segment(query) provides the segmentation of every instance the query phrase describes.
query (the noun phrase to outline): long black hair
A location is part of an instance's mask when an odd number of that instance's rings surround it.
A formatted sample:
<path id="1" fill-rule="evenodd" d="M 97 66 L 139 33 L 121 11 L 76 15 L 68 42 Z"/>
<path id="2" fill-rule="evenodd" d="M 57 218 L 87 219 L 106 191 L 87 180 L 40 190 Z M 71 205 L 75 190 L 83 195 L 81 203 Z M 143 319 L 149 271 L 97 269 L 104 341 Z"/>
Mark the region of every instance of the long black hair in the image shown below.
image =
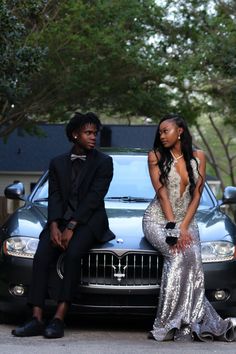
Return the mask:
<path id="1" fill-rule="evenodd" d="M 193 154 L 192 137 L 185 121 L 179 114 L 175 114 L 171 113 L 163 117 L 160 121 L 158 125 L 154 142 L 153 147 L 154 152 L 159 152 L 160 156 L 158 160 L 158 164 L 160 171 L 160 181 L 162 185 L 166 185 L 168 180 L 168 176 L 170 171 L 171 165 L 173 161 L 173 157 L 170 152 L 170 149 L 164 147 L 160 139 L 160 126 L 163 121 L 170 120 L 174 122 L 178 127 L 183 128 L 183 132 L 181 133 L 180 138 L 181 150 L 186 164 L 186 168 L 188 173 L 190 186 L 189 191 L 192 198 L 196 185 L 194 178 L 193 169 L 191 163 L 192 159 L 196 161 L 198 173 L 202 177 L 199 172 L 198 167 L 198 162 Z"/>

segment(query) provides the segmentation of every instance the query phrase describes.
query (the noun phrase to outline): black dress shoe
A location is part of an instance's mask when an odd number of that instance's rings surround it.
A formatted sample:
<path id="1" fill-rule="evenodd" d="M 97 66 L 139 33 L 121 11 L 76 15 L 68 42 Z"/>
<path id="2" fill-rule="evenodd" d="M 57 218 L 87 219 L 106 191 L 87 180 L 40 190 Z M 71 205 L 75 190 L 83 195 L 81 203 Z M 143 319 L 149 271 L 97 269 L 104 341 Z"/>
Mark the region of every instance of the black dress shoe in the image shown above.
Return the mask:
<path id="1" fill-rule="evenodd" d="M 25 324 L 25 325 L 12 330 L 12 335 L 16 336 L 17 337 L 22 337 L 39 336 L 44 334 L 45 327 L 44 323 L 33 317 L 33 319 Z"/>
<path id="2" fill-rule="evenodd" d="M 64 322 L 61 320 L 57 318 L 54 318 L 49 324 L 46 328 L 44 332 L 44 336 L 47 338 L 60 338 L 64 336 Z"/>

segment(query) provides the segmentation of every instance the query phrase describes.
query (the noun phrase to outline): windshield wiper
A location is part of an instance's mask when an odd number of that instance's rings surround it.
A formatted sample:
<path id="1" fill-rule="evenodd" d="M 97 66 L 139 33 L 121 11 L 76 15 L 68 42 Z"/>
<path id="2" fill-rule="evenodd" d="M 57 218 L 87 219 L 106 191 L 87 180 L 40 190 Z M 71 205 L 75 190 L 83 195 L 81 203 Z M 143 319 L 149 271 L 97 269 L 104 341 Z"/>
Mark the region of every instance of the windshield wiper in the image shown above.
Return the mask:
<path id="1" fill-rule="evenodd" d="M 119 200 L 125 202 L 147 202 L 151 200 L 151 198 L 136 197 L 128 196 L 118 196 L 116 197 L 108 197 L 104 199 L 107 200 Z M 48 198 L 40 198 L 33 201 L 36 203 L 39 202 L 44 202 L 48 201 Z"/>
<path id="2" fill-rule="evenodd" d="M 40 198 L 32 201 L 35 203 L 40 202 L 44 202 L 48 201 L 48 198 Z"/>
<path id="3" fill-rule="evenodd" d="M 119 196 L 115 197 L 106 197 L 105 200 L 116 200 L 124 202 L 148 202 L 152 199 L 150 198 L 137 197 L 127 196 Z"/>

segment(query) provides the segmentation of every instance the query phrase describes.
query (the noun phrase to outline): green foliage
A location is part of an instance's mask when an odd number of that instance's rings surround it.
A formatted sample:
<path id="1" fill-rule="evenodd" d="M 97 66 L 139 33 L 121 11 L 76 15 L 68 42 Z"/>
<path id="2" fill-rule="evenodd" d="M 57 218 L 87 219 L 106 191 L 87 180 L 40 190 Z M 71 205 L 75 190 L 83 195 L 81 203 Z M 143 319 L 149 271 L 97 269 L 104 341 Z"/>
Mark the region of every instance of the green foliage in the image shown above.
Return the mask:
<path id="1" fill-rule="evenodd" d="M 172 15 L 169 20 L 171 27 L 171 33 L 166 36 L 166 45 L 170 49 L 169 60 L 170 71 L 176 80 L 168 84 L 176 90 L 175 101 L 180 110 L 184 112 L 187 117 L 195 119 L 204 113 L 219 114 L 226 120 L 232 123 L 236 122 L 236 100 L 235 96 L 236 86 L 236 6 L 234 1 L 206 0 L 207 1 L 192 0 L 184 1 L 166 1 L 166 5 L 167 11 L 172 12 Z M 173 4 L 175 2 L 175 10 L 172 10 Z M 173 11 L 177 14 L 173 16 Z"/>
<path id="2" fill-rule="evenodd" d="M 149 39 L 162 32 L 164 12 L 162 8 L 158 6 L 155 0 L 119 0 L 81 1 L 74 0 L 44 1 L 4 1 L 0 10 L 1 16 L 6 18 L 2 26 L 6 37 L 12 37 L 12 42 L 5 41 L 7 48 L 5 61 L 6 65 L 1 69 L 6 76 L 9 72 L 9 77 L 2 82 L 2 91 L 7 98 L 8 108 L 7 115 L 3 113 L 5 105 L 3 99 L 1 105 L 2 115 L 5 119 L 0 124 L 0 136 L 6 135 L 17 126 L 24 126 L 26 121 L 45 118 L 51 121 L 66 120 L 72 111 L 77 109 L 88 110 L 94 109 L 108 113 L 129 116 L 138 115 L 159 116 L 167 110 L 172 93 L 160 86 L 168 70 L 162 64 L 164 52 L 161 46 L 157 48 Z M 14 107 L 9 106 L 10 102 L 14 102 Z"/>
<path id="3" fill-rule="evenodd" d="M 33 27 L 44 1 L 9 1 L 3 0 L 0 5 L 0 60 L 1 64 L 0 69 L 0 132 L 9 130 L 9 120 L 14 128 L 13 120 L 19 118 L 15 108 L 24 98 L 30 94 L 30 87 L 29 83 L 32 75 L 40 69 L 40 64 L 42 59 L 45 55 L 45 49 L 39 46 L 35 43 L 30 43 L 30 35 Z M 30 24 L 28 18 L 34 18 Z"/>
<path id="4" fill-rule="evenodd" d="M 163 59 L 169 70 L 169 74 L 164 79 L 165 86 L 174 93 L 174 99 L 172 105 L 174 109 L 180 111 L 190 124 L 196 127 L 196 143 L 205 150 L 209 165 L 217 178 L 221 181 L 222 188 L 228 184 L 235 185 L 236 159 L 235 151 L 236 94 L 236 1 L 212 0 L 187 0 L 164 0 L 166 19 L 169 25 L 169 30 L 164 33 L 164 39 L 167 56 Z"/>
<path id="5" fill-rule="evenodd" d="M 58 121 L 66 121 L 74 110 L 96 110 L 102 115 L 110 115 L 132 119 L 136 116 L 145 116 L 157 120 L 166 112 L 175 111 L 181 112 L 191 125 L 195 125 L 200 136 L 205 123 L 211 117 L 207 135 L 215 136 L 214 119 L 219 129 L 226 123 L 235 125 L 236 115 L 236 1 L 212 0 L 164 0 L 160 2 L 153 0 L 85 0 L 22 0 L 1 0 L 0 9 L 0 137 L 6 136 L 14 129 L 19 126 L 30 134 L 35 133 L 34 123 L 40 120 L 53 122 Z M 220 180 L 234 181 L 235 167 L 233 151 L 227 148 L 229 141 L 223 140 L 213 149 L 206 145 L 208 160 Z M 215 151 L 225 157 L 231 170 L 227 172 L 225 164 L 217 165 L 217 159 L 213 156 Z M 200 117 L 205 117 L 199 131 L 198 121 Z"/>
<path id="6" fill-rule="evenodd" d="M 157 22 L 161 20 L 162 13 L 160 8 L 152 1 L 141 1 L 133 0 L 128 2 L 124 0 L 118 1 L 98 1 L 94 2 L 70 0 L 64 3 L 59 12 L 57 18 L 40 36 L 40 42 L 48 45 L 49 53 L 44 72 L 40 76 L 36 85 L 46 89 L 49 104 L 45 106 L 51 118 L 60 119 L 65 116 L 66 112 L 78 109 L 98 109 L 113 113 L 119 112 L 125 115 L 154 115 L 167 109 L 169 94 L 159 86 L 166 71 L 159 67 L 154 59 L 155 47 L 149 43 L 149 39 L 156 31 Z M 56 109 L 50 102 L 56 102 Z"/>

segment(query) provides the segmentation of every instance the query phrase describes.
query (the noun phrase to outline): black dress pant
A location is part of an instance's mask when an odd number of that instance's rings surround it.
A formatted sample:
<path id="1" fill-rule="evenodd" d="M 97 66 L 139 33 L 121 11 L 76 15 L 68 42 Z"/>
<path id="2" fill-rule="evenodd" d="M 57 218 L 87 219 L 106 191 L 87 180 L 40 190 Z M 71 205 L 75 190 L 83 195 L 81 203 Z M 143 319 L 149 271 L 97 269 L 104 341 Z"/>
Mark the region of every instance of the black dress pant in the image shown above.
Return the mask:
<path id="1" fill-rule="evenodd" d="M 64 277 L 62 281 L 60 290 L 57 298 L 58 302 L 66 302 L 71 303 L 77 288 L 81 267 L 81 259 L 89 250 L 95 242 L 95 236 L 87 226 L 82 225 L 75 230 L 72 238 L 69 243 L 68 247 L 65 252 L 64 265 Z M 50 229 L 45 229 L 41 234 L 37 250 L 34 257 L 32 279 L 28 299 L 28 304 L 32 306 L 36 306 L 43 308 L 45 299 L 47 292 L 49 272 L 51 263 L 56 260 L 63 251 L 53 245 L 50 239 Z"/>

